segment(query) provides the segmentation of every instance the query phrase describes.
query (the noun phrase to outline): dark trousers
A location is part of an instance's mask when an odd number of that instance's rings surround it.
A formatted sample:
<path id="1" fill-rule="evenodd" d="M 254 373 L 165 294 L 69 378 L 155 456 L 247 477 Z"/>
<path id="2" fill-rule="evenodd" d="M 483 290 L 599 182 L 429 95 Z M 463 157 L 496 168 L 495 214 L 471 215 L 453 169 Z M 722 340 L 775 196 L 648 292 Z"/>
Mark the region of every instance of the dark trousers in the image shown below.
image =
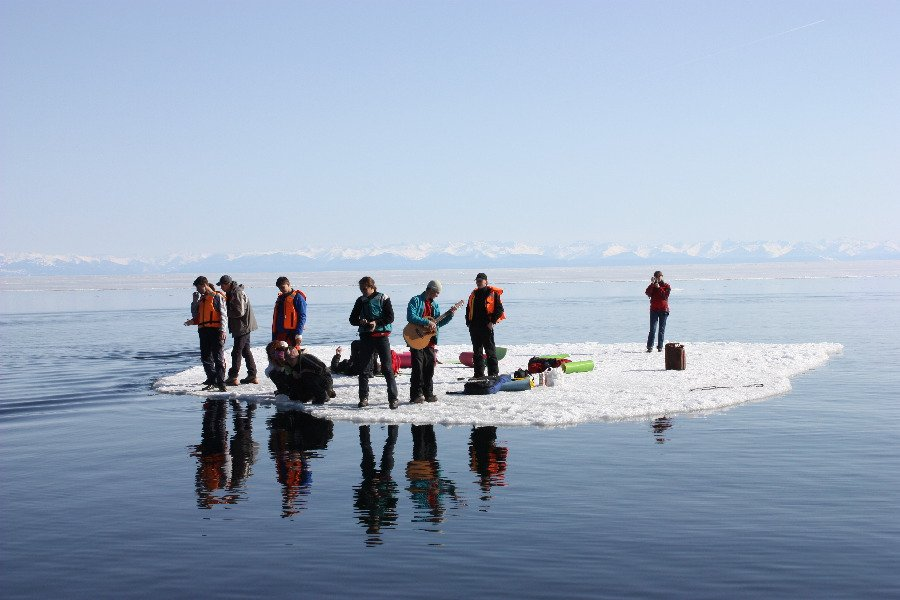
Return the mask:
<path id="1" fill-rule="evenodd" d="M 226 367 L 224 355 L 224 341 L 221 337 L 221 330 L 213 327 L 202 327 L 198 329 L 199 333 L 201 360 L 206 374 L 207 380 L 219 384 L 224 382 L 226 373 Z"/>
<path id="2" fill-rule="evenodd" d="M 384 377 L 386 381 L 389 400 L 398 399 L 398 389 L 392 367 L 389 338 L 385 336 L 371 337 L 365 336 L 360 338 L 359 364 L 364 365 L 358 377 L 360 398 L 368 398 L 369 390 L 369 379 L 372 375 L 374 364 L 372 357 L 377 354 L 380 360 Z"/>
<path id="3" fill-rule="evenodd" d="M 669 313 L 666 311 L 655 311 L 651 310 L 650 315 L 650 329 L 647 341 L 647 348 L 652 349 L 658 321 L 659 327 L 657 348 L 661 349 L 663 346 L 667 318 Z"/>
<path id="4" fill-rule="evenodd" d="M 470 336 L 473 348 L 474 374 L 475 377 L 483 377 L 485 374 L 485 353 L 487 356 L 487 369 L 488 375 L 499 375 L 499 370 L 498 361 L 496 355 L 496 348 L 493 330 L 484 325 L 472 325 L 470 328 Z"/>
<path id="5" fill-rule="evenodd" d="M 411 373 L 410 398 L 414 399 L 419 396 L 429 396 L 433 395 L 433 378 L 435 366 L 435 357 L 434 346 L 428 346 L 422 350 L 410 349 L 411 355 Z"/>
<path id="6" fill-rule="evenodd" d="M 257 376 L 257 370 L 254 358 L 250 348 L 250 333 L 242 335 L 233 337 L 233 346 L 231 354 L 231 366 L 228 372 L 228 379 L 236 378 L 240 370 L 242 356 L 246 361 L 248 378 Z"/>
<path id="7" fill-rule="evenodd" d="M 433 425 L 411 425 L 411 431 L 413 439 L 413 460 L 436 460 L 437 454 L 437 447 L 436 438 Z"/>

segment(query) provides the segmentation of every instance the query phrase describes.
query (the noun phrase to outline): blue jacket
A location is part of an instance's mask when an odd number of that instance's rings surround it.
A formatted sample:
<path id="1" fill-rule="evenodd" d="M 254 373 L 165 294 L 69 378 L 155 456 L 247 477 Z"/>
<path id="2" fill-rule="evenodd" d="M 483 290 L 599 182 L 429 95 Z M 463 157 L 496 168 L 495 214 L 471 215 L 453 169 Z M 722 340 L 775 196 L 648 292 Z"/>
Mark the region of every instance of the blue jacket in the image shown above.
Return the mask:
<path id="1" fill-rule="evenodd" d="M 411 298 L 408 304 L 407 311 L 407 321 L 419 325 L 429 325 L 429 320 L 423 317 L 426 299 L 426 292 Z M 432 313 L 431 317 L 436 320 L 442 315 L 436 299 L 432 301 Z M 451 321 L 454 315 L 451 312 L 439 326 L 440 328 Z M 434 338 L 435 343 L 437 343 L 437 333 Z"/>
<path id="2" fill-rule="evenodd" d="M 286 334 L 290 337 L 297 335 L 302 335 L 307 318 L 307 302 L 303 293 L 298 290 L 292 290 L 298 293 L 294 294 L 293 303 L 293 308 L 297 316 L 296 327 L 289 329 L 284 326 L 284 319 L 285 311 L 284 302 L 287 296 L 280 293 L 276 300 L 275 308 L 273 314 L 273 333 L 272 338 L 275 339 L 276 334 Z"/>

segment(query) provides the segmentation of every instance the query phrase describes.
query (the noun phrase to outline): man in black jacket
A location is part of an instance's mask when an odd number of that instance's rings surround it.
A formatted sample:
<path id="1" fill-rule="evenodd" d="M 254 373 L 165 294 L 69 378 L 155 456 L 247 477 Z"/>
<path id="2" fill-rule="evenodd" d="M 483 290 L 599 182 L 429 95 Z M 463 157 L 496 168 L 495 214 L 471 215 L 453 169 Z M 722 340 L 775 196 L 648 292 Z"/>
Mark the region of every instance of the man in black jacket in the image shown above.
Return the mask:
<path id="1" fill-rule="evenodd" d="M 389 337 L 394 319 L 394 314 L 390 298 L 386 295 L 378 292 L 373 277 L 363 277 L 359 282 L 359 288 L 362 294 L 356 301 L 349 318 L 351 324 L 358 327 L 361 347 L 358 359 L 362 368 L 359 375 L 359 400 L 358 407 L 362 408 L 368 405 L 369 383 L 373 366 L 373 355 L 377 353 L 381 361 L 382 369 L 387 385 L 389 407 L 395 410 L 398 406 L 398 389 L 393 372 Z"/>
<path id="2" fill-rule="evenodd" d="M 488 285 L 488 279 L 485 273 L 478 273 L 475 280 L 476 289 L 472 291 L 468 300 L 466 315 L 466 323 L 469 329 L 473 347 L 474 377 L 485 377 L 485 353 L 487 357 L 487 367 L 488 375 L 499 375 L 499 368 L 494 337 L 494 326 L 501 320 L 505 318 L 504 309 L 500 297 L 504 293 L 502 289 Z"/>

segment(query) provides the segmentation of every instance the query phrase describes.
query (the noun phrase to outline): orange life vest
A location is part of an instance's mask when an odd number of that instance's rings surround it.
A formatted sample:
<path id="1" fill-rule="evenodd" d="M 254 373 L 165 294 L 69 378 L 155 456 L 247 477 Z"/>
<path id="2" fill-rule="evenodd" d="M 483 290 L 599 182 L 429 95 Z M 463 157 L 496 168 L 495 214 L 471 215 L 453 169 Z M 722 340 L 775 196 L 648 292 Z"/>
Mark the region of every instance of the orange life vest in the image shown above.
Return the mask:
<path id="1" fill-rule="evenodd" d="M 272 332 L 275 333 L 278 331 L 277 326 L 277 314 L 278 303 L 283 299 L 283 316 L 282 329 L 290 331 L 296 329 L 299 322 L 299 316 L 294 305 L 294 297 L 299 294 L 306 300 L 306 296 L 301 290 L 294 290 L 286 295 L 280 293 L 276 301 L 276 305 L 273 314 Z"/>
<path id="2" fill-rule="evenodd" d="M 222 315 L 220 310 L 216 309 L 215 302 L 216 294 L 220 297 L 221 301 L 224 302 L 226 297 L 218 290 L 213 294 L 204 294 L 198 302 L 198 312 L 196 322 L 199 327 L 203 327 L 220 328 L 222 324 Z"/>
<path id="3" fill-rule="evenodd" d="M 495 298 L 503 293 L 502 289 L 491 286 L 486 286 L 492 293 L 487 294 L 486 301 L 486 311 L 489 317 L 494 314 L 495 308 Z M 475 294 L 477 290 L 473 290 L 468 300 L 468 320 L 472 321 L 474 314 L 474 302 Z M 501 321 L 506 318 L 504 312 L 497 320 L 497 322 Z"/>

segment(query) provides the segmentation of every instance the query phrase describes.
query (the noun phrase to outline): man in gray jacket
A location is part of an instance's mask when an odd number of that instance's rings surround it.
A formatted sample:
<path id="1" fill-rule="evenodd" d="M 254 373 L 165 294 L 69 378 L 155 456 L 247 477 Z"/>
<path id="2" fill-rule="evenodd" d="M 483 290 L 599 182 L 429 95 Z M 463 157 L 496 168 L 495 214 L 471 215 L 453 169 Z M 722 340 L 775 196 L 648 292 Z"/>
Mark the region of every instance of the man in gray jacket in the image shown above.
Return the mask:
<path id="1" fill-rule="evenodd" d="M 240 384 L 258 384 L 256 364 L 250 348 L 250 333 L 258 328 L 253 309 L 246 295 L 243 285 L 237 283 L 228 275 L 222 275 L 218 283 L 219 287 L 226 292 L 227 300 L 228 328 L 233 338 L 233 347 L 231 357 L 231 364 L 225 384 L 229 386 L 236 386 Z M 237 377 L 240 369 L 242 356 L 246 361 L 247 367 L 247 377 L 238 381 Z"/>

